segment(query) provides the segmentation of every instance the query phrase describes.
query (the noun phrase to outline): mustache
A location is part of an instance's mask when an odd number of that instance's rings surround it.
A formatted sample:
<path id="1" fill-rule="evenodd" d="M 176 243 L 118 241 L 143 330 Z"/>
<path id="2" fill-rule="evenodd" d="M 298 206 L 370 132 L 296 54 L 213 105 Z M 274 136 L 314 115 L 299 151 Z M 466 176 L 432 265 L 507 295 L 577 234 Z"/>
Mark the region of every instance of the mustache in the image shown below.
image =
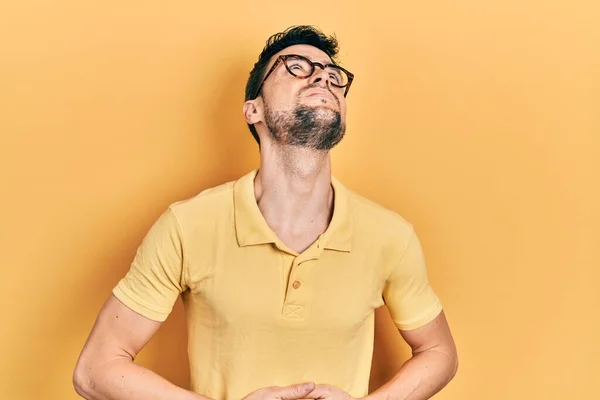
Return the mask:
<path id="1" fill-rule="evenodd" d="M 324 89 L 328 91 L 332 96 L 335 100 L 339 108 L 340 104 L 340 101 L 330 88 L 329 84 L 325 87 L 319 85 L 315 83 L 313 83 L 304 88 L 301 89 L 298 94 L 299 96 L 307 90 L 309 90 L 315 88 Z"/>

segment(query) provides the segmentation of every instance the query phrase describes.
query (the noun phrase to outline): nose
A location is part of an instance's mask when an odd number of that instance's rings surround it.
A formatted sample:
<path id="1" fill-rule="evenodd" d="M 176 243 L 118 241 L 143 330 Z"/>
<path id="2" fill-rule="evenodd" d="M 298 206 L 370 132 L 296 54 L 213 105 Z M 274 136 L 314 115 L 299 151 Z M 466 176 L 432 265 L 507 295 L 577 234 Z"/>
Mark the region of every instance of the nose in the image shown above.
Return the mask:
<path id="1" fill-rule="evenodd" d="M 329 76 L 328 72 L 325 69 L 318 65 L 316 65 L 313 73 L 310 77 L 309 82 L 309 84 L 316 84 L 318 83 L 324 86 L 324 87 L 328 87 L 330 83 Z"/>

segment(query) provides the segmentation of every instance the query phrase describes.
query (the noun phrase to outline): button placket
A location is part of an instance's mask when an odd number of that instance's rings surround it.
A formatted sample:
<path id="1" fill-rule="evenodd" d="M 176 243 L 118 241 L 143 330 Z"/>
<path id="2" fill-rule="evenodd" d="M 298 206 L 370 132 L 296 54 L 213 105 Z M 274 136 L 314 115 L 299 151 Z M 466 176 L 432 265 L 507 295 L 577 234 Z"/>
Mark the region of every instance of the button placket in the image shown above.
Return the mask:
<path id="1" fill-rule="evenodd" d="M 308 294 L 307 287 L 311 266 L 305 259 L 301 261 L 295 260 L 290 271 L 290 275 L 288 280 L 288 284 L 285 301 L 283 307 L 283 317 L 287 319 L 292 319 L 301 320 L 305 318 L 308 300 L 307 296 Z"/>
<path id="2" fill-rule="evenodd" d="M 319 258 L 322 252 L 322 246 L 319 239 L 309 249 L 295 258 L 292 263 L 288 278 L 285 297 L 283 307 L 283 318 L 288 319 L 302 320 L 305 319 L 310 308 L 310 277 L 312 270 L 315 266 L 314 264 Z"/>
<path id="3" fill-rule="evenodd" d="M 298 290 L 302 285 L 303 275 L 302 266 L 303 262 L 296 259 L 293 263 L 290 272 L 288 283 L 287 291 L 286 302 L 295 302 L 299 301 L 301 296 L 299 296 Z"/>

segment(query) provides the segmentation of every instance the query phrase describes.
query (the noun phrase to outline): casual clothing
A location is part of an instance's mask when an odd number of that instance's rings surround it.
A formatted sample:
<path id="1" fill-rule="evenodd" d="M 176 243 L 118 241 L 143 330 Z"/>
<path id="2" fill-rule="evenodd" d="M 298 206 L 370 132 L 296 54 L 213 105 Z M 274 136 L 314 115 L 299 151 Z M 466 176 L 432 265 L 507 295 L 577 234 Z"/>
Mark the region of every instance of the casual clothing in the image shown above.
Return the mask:
<path id="1" fill-rule="evenodd" d="M 240 179 L 205 191 L 190 199 L 174 203 L 159 217 L 142 242 L 129 271 L 113 290 L 114 295 L 129 308 L 150 319 L 164 321 L 181 293 L 187 314 L 191 384 L 195 392 L 219 400 L 240 399 L 256 389 L 275 385 L 280 386 L 309 381 L 337 386 L 356 398 L 367 395 L 372 356 L 374 331 L 374 310 L 385 303 L 399 329 L 414 329 L 432 321 L 441 311 L 441 305 L 428 282 L 422 250 L 412 226 L 396 214 L 353 193 L 333 177 L 334 213 L 328 229 L 301 255 L 286 247 L 269 228 L 259 209 L 254 196 L 255 170 Z"/>

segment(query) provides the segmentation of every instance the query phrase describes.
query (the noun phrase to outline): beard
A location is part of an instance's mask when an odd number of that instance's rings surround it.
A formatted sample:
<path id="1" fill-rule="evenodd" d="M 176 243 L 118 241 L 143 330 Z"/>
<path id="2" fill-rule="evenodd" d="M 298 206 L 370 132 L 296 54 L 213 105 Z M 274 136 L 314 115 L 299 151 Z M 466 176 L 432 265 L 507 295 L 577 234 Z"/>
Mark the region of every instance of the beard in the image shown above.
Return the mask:
<path id="1" fill-rule="evenodd" d="M 341 141 L 345 133 L 345 124 L 342 122 L 340 112 L 326 107 L 317 107 L 298 104 L 291 110 L 281 111 L 274 111 L 265 102 L 265 123 L 271 133 L 272 138 L 279 144 L 287 145 L 315 150 L 330 150 Z"/>

